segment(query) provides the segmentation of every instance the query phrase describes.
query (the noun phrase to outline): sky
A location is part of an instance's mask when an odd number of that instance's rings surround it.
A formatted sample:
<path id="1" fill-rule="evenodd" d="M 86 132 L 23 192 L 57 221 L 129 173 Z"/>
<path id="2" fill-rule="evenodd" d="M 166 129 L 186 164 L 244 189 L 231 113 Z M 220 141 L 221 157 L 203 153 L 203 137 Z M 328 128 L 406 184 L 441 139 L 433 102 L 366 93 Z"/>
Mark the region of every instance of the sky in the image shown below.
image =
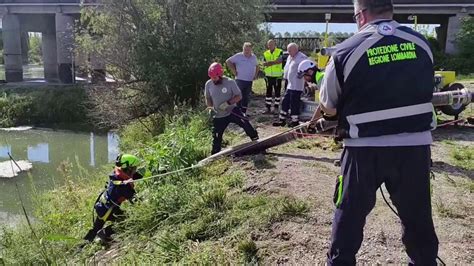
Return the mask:
<path id="1" fill-rule="evenodd" d="M 272 33 L 279 33 L 277 32 L 283 33 L 287 32 L 291 33 L 312 30 L 310 31 L 325 32 L 325 23 L 267 23 L 270 25 L 270 29 Z M 355 23 L 329 23 L 329 32 L 349 32 L 347 33 L 357 32 L 357 27 Z M 423 27 L 428 27 L 428 31 L 432 32 L 434 28 L 439 25 L 423 25 L 419 24 L 420 28 Z M 403 24 L 410 27 L 414 26 L 411 24 Z"/>
<path id="2" fill-rule="evenodd" d="M 269 23 L 270 27 L 272 33 L 276 33 L 278 32 L 283 33 L 287 32 L 291 33 L 312 30 L 310 31 L 325 32 L 325 23 Z M 350 33 L 353 32 L 357 32 L 357 27 L 355 23 L 329 23 L 329 32 L 346 32 Z"/>

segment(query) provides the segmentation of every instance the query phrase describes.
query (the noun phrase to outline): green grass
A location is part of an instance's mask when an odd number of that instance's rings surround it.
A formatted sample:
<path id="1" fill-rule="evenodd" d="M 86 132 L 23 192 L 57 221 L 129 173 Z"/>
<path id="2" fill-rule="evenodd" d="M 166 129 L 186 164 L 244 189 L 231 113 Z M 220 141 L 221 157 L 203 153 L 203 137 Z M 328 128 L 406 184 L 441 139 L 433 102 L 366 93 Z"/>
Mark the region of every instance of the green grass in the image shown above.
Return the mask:
<path id="1" fill-rule="evenodd" d="M 470 146 L 459 146 L 457 147 L 452 149 L 451 152 L 451 156 L 453 161 L 455 165 L 465 169 L 468 170 L 474 170 L 474 149 Z"/>
<path id="2" fill-rule="evenodd" d="M 458 218 L 463 219 L 461 218 L 465 218 L 465 215 L 458 213 L 458 212 L 455 208 L 444 203 L 443 199 L 440 197 L 439 196 L 435 202 L 435 206 L 438 213 L 441 217 L 454 219 Z"/>
<path id="3" fill-rule="evenodd" d="M 456 80 L 461 81 L 474 81 L 474 73 L 470 73 L 472 74 L 464 75 L 457 75 Z"/>
<path id="4" fill-rule="evenodd" d="M 296 216 L 305 216 L 310 206 L 305 202 L 291 198 L 259 194 L 251 195 L 242 190 L 245 179 L 242 170 L 232 166 L 229 160 L 220 160 L 202 168 L 136 184 L 137 202 L 132 205 L 124 202 L 123 209 L 127 215 L 123 222 L 116 224 L 117 233 L 115 237 L 121 247 L 118 251 L 120 255 L 113 260 L 114 264 L 239 264 L 258 262 L 258 248 L 254 242 L 248 240 L 252 232 L 266 228 L 272 223 Z M 33 226 L 38 238 L 33 237 L 30 229 L 24 225 L 14 229 L 4 227 L 0 243 L 0 256 L 5 264 L 33 265 L 42 264 L 87 264 L 102 247 L 97 244 L 89 244 L 79 252 L 78 245 L 83 237 L 90 228 L 93 202 L 104 185 L 106 173 L 83 173 L 83 178 L 77 180 L 71 177 L 65 185 L 38 197 L 35 217 L 37 222 Z M 209 154 L 211 139 L 210 127 L 205 115 L 185 113 L 178 116 L 165 118 L 163 133 L 157 136 L 142 134 L 132 135 L 122 134 L 127 151 L 139 154 L 147 163 L 147 175 L 178 169 L 194 164 Z M 72 177 L 76 171 L 71 171 L 66 163 L 62 173 Z M 136 128 L 125 132 L 141 132 Z M 99 256 L 94 259 L 108 260 Z M 141 127 L 140 123 L 132 126 Z M 45 252 L 40 252 L 43 245 Z"/>
<path id="5" fill-rule="evenodd" d="M 259 78 L 261 79 L 258 79 L 253 82 L 253 86 L 252 88 L 253 92 L 257 95 L 264 96 L 266 95 L 266 84 L 264 79 L 263 78 Z"/>

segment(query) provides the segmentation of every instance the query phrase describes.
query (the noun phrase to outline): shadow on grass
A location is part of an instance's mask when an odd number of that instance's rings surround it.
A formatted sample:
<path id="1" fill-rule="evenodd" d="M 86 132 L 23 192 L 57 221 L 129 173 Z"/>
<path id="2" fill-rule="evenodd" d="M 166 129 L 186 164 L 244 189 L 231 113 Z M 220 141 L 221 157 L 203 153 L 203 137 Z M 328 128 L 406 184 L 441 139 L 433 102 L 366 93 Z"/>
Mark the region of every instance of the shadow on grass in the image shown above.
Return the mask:
<path id="1" fill-rule="evenodd" d="M 474 171 L 468 170 L 464 168 L 446 163 L 447 162 L 435 161 L 433 163 L 433 168 L 432 166 L 433 171 L 443 173 L 447 173 L 453 175 L 457 175 L 466 177 L 472 180 L 474 180 Z"/>

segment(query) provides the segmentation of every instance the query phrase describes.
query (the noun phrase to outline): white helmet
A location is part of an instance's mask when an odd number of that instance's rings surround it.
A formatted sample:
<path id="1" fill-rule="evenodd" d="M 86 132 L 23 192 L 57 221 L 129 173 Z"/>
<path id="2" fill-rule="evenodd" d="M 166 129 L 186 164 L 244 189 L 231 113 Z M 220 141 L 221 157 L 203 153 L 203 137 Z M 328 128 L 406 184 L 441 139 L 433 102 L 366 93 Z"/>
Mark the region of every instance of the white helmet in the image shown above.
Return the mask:
<path id="1" fill-rule="evenodd" d="M 298 67 L 298 78 L 302 78 L 306 72 L 310 69 L 315 67 L 316 65 L 316 63 L 312 60 L 306 59 L 301 62 Z"/>

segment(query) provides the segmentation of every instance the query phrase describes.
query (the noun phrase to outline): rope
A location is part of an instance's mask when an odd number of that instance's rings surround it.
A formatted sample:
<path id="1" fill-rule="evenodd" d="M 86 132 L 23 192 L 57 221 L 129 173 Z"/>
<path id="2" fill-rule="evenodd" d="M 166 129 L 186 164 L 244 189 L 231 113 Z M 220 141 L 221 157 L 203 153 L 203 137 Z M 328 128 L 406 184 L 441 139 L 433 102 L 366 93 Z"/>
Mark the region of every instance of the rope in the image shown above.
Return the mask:
<path id="1" fill-rule="evenodd" d="M 123 185 L 131 183 L 135 183 L 160 177 L 162 177 L 178 173 L 183 172 L 197 168 L 203 167 L 208 161 L 207 159 L 211 158 L 212 156 L 209 157 L 202 160 L 197 164 L 192 166 L 180 169 L 173 171 L 147 177 L 141 179 L 133 180 L 135 179 L 122 180 L 124 181 L 119 180 L 113 181 L 113 184 L 118 185 Z M 309 125 L 311 121 L 304 123 L 289 129 L 273 136 L 274 137 L 280 136 L 287 133 L 300 129 Z M 260 143 L 259 142 L 255 142 L 234 151 L 233 150 L 233 154 L 235 154 L 243 150 L 243 149 L 247 149 L 256 145 Z M 244 118 L 232 112 L 232 114 L 233 114 L 244 119 L 246 118 Z"/>
<path id="2" fill-rule="evenodd" d="M 457 120 L 456 120 L 448 122 L 442 124 L 437 126 L 437 128 L 443 127 L 449 125 L 454 124 L 459 122 L 463 122 L 466 120 L 464 119 L 459 119 Z"/>
<path id="3" fill-rule="evenodd" d="M 392 206 L 388 201 L 386 198 L 381 186 L 380 185 L 379 189 L 383 198 L 383 199 L 388 207 L 389 207 L 396 216 L 400 218 L 399 214 L 398 213 Z M 446 264 L 438 255 L 437 258 L 441 264 L 445 266 Z"/>
<path id="4" fill-rule="evenodd" d="M 135 183 L 160 177 L 162 177 L 178 173 L 187 171 L 192 169 L 199 168 L 205 166 L 202 164 L 198 164 L 188 167 L 184 168 L 173 171 L 160 174 L 142 178 L 134 180 L 135 179 L 131 179 L 120 181 L 122 180 L 116 180 L 112 182 L 115 185 L 125 185 L 131 183 Z"/>
<path id="5" fill-rule="evenodd" d="M 325 137 L 329 137 L 333 136 L 332 134 L 328 134 L 314 133 L 315 134 L 307 133 L 298 132 L 294 132 L 292 133 L 296 136 L 302 136 L 304 138 L 314 138 Z"/>

